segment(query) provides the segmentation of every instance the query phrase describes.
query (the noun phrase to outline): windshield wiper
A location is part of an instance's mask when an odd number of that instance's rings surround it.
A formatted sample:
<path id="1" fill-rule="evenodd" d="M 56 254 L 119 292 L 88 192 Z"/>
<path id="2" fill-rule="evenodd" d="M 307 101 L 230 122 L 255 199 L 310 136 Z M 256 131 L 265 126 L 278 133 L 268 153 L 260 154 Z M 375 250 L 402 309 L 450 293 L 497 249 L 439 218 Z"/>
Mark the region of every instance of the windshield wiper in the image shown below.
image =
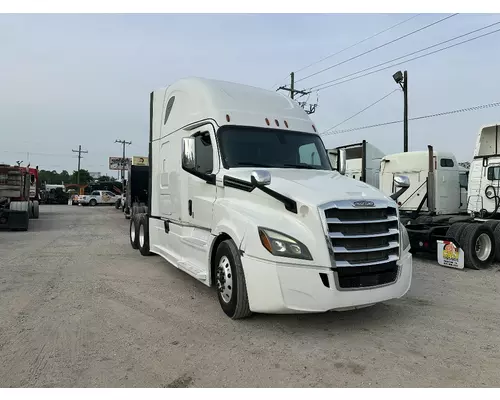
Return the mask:
<path id="1" fill-rule="evenodd" d="M 323 168 L 306 164 L 284 164 L 284 167 L 288 168 L 307 169 L 318 170 Z"/>
<path id="2" fill-rule="evenodd" d="M 271 165 L 259 163 L 251 162 L 238 162 L 237 165 L 238 166 L 242 167 L 247 166 L 253 167 L 272 168 L 276 168 L 276 167 Z"/>

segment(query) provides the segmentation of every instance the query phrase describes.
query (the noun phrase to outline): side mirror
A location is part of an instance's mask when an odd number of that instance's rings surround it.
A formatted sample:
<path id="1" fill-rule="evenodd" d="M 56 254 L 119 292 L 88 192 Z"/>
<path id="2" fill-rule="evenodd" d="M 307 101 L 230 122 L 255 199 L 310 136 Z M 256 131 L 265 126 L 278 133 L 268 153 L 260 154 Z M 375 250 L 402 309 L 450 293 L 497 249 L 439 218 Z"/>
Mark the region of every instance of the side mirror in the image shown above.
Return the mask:
<path id="1" fill-rule="evenodd" d="M 182 167 L 187 170 L 192 170 L 196 168 L 196 159 L 195 142 L 195 138 L 191 137 L 182 139 Z"/>
<path id="2" fill-rule="evenodd" d="M 397 188 L 399 188 L 400 189 L 395 192 L 389 197 L 395 201 L 410 187 L 410 181 L 408 177 L 406 176 L 399 175 L 394 177 L 394 183 Z"/>
<path id="3" fill-rule="evenodd" d="M 254 170 L 251 174 L 251 183 L 255 186 L 265 186 L 270 184 L 271 182 L 271 174 L 269 171 L 265 170 Z"/>
<path id="4" fill-rule="evenodd" d="M 396 187 L 403 188 L 408 188 L 410 185 L 410 181 L 408 177 L 407 176 L 399 175 L 394 177 L 394 183 Z"/>
<path id="5" fill-rule="evenodd" d="M 341 175 L 345 175 L 346 171 L 347 164 L 346 151 L 345 149 L 338 149 L 337 160 L 337 170 Z"/>

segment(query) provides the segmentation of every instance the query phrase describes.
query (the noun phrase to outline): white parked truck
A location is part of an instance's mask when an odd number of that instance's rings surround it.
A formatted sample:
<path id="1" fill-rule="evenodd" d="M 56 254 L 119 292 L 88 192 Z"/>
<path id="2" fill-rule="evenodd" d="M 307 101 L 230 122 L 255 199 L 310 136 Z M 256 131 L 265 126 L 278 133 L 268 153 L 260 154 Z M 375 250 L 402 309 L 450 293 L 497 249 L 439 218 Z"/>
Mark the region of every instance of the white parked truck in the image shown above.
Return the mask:
<path id="1" fill-rule="evenodd" d="M 469 196 L 468 211 L 473 215 L 484 218 L 499 218 L 500 214 L 500 128 L 499 124 L 481 126 L 477 136 L 473 159 L 471 163 L 469 177 Z"/>
<path id="2" fill-rule="evenodd" d="M 439 250 L 438 241 L 451 241 L 464 252 L 464 265 L 470 268 L 479 269 L 488 268 L 494 260 L 500 261 L 500 225 L 498 220 L 477 219 L 475 213 L 467 212 L 467 204 L 471 202 L 467 192 L 477 172 L 471 170 L 468 185 L 467 180 L 468 170 L 459 166 L 454 155 L 448 152 L 435 152 L 431 145 L 426 153 L 421 151 L 387 155 L 382 161 L 380 177 L 381 190 L 387 194 L 393 193 L 395 189 L 390 181 L 395 176 L 402 174 L 409 177 L 411 184 L 407 191 L 397 198 L 401 222 L 407 227 L 412 253 L 423 252 L 435 253 Z"/>
<path id="3" fill-rule="evenodd" d="M 130 225 L 130 244 L 144 255 L 157 254 L 208 286 L 216 285 L 219 302 L 226 315 L 234 319 L 246 317 L 253 313 L 302 313 L 352 309 L 371 305 L 405 295 L 411 285 L 412 261 L 406 229 L 399 223 L 397 203 L 370 185 L 345 177 L 345 152 L 340 150 L 337 165 L 333 169 L 322 141 L 309 117 L 297 103 L 281 94 L 244 85 L 198 78 L 182 79 L 170 87 L 153 91 L 150 97 L 150 124 L 148 212 L 133 215 Z"/>
<path id="4" fill-rule="evenodd" d="M 328 149 L 328 153 L 333 165 L 334 163 L 335 165 L 336 155 L 339 149 L 344 149 L 346 153 L 346 176 L 367 183 L 376 188 L 379 188 L 379 180 L 381 160 L 386 154 L 370 143 L 364 140 L 360 143 L 355 143 L 337 147 L 334 149 Z"/>

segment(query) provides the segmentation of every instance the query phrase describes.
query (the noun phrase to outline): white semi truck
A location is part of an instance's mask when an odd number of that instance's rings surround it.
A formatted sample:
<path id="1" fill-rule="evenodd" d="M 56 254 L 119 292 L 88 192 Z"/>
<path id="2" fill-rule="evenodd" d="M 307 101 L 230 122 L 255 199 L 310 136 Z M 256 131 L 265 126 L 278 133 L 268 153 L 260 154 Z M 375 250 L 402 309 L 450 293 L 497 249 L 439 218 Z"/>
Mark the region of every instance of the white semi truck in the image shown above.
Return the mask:
<path id="1" fill-rule="evenodd" d="M 459 166 L 454 155 L 448 152 L 435 152 L 432 146 L 428 146 L 428 151 L 402 153 L 385 156 L 381 163 L 380 182 L 380 189 L 387 194 L 393 193 L 394 189 L 392 181 L 396 175 L 404 174 L 409 177 L 411 184 L 407 191 L 397 199 L 400 213 L 400 220 L 406 226 L 410 239 L 412 253 L 425 252 L 436 253 L 438 240 L 452 241 L 463 250 L 465 267 L 481 269 L 490 267 L 493 261 L 500 261 L 500 198 L 498 197 L 500 180 L 500 155 L 497 144 L 498 125 L 488 125 L 482 127 L 478 133 L 476 146 L 470 170 Z"/>
<path id="2" fill-rule="evenodd" d="M 385 155 L 385 153 L 372 144 L 364 140 L 362 142 L 339 146 L 333 149 L 328 149 L 328 153 L 331 161 L 335 164 L 336 155 L 340 149 L 344 149 L 346 152 L 346 176 L 367 183 L 376 188 L 379 188 L 379 180 L 381 160 Z"/>
<path id="3" fill-rule="evenodd" d="M 412 258 L 406 229 L 399 223 L 399 212 L 395 202 L 370 185 L 345 177 L 345 151 L 339 151 L 338 164 L 332 168 L 324 145 L 309 117 L 297 103 L 281 94 L 244 85 L 198 78 L 182 79 L 168 88 L 156 90 L 150 94 L 149 195 L 147 213 L 136 213 L 130 220 L 130 244 L 144 255 L 157 254 L 208 286 L 216 286 L 219 302 L 226 315 L 234 319 L 247 317 L 252 313 L 302 313 L 359 308 L 403 296 L 409 290 L 412 276 Z M 405 178 L 396 177 L 398 185 L 407 186 Z"/>

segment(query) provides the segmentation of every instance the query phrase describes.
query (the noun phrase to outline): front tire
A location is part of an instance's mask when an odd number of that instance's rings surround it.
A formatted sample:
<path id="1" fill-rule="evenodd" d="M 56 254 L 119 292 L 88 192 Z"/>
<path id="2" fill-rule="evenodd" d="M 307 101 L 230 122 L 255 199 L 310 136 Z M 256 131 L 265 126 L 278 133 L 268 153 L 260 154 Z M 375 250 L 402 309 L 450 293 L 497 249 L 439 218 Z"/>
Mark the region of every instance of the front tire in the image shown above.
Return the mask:
<path id="1" fill-rule="evenodd" d="M 217 295 L 222 309 L 227 316 L 233 319 L 240 319 L 248 317 L 253 313 L 250 311 L 245 278 L 240 256 L 236 244 L 231 240 L 225 240 L 218 246 L 215 259 L 215 279 L 217 287 Z"/>
<path id="2" fill-rule="evenodd" d="M 92 206 L 93 207 L 97 205 L 97 201 L 95 199 L 91 199 L 89 202 L 89 206 Z"/>

